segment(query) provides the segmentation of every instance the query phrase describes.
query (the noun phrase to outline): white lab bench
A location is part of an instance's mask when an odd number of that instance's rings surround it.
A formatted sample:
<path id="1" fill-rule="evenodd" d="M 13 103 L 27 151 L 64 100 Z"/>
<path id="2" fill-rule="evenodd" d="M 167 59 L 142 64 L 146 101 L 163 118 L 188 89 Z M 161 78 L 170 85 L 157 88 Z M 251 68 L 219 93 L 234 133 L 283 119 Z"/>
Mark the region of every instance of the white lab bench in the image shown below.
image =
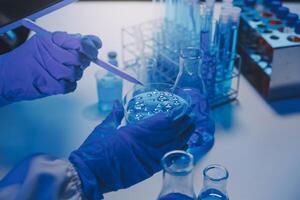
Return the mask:
<path id="1" fill-rule="evenodd" d="M 216 141 L 213 148 L 198 164 L 195 169 L 195 189 L 198 194 L 202 186 L 202 169 L 209 164 L 218 163 L 227 167 L 230 173 L 228 185 L 228 190 L 231 200 L 300 200 L 300 194 L 300 99 L 291 100 L 274 104 L 278 112 L 259 96 L 249 83 L 242 76 L 238 101 L 215 109 L 214 113 L 216 121 Z M 80 145 L 93 129 L 97 125 L 101 122 L 102 117 L 97 116 L 97 102 L 96 85 L 94 75 L 98 68 L 92 65 L 85 73 L 83 78 L 79 82 L 77 90 L 73 94 L 54 96 L 39 100 L 13 104 L 0 109 L 0 178 L 4 175 L 16 162 L 25 156 L 37 152 L 43 152 L 67 157 L 71 151 Z M 51 31 L 64 30 L 72 33 L 93 34 L 97 35 L 103 40 L 103 47 L 99 55 L 104 59 L 108 50 L 116 50 L 121 56 L 121 28 L 155 18 L 150 7 L 150 2 L 80 2 L 75 3 L 38 20 L 39 24 Z M 151 200 L 156 199 L 162 184 L 162 174 L 158 173 L 153 177 L 126 190 L 105 194 L 105 200 Z M 292 11 L 300 13 L 300 4 L 288 4 Z M 123 91 L 130 89 L 130 84 L 126 83 Z"/>

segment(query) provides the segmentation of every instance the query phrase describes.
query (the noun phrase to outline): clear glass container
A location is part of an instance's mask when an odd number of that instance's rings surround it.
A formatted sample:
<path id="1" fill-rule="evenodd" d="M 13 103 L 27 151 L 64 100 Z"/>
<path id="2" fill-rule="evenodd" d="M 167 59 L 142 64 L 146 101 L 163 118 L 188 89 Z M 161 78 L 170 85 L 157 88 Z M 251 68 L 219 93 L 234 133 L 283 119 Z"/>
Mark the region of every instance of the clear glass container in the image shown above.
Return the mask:
<path id="1" fill-rule="evenodd" d="M 188 47 L 188 48 L 181 49 L 179 63 L 179 72 L 175 82 L 175 86 L 180 87 L 186 89 L 194 89 L 198 90 L 201 94 L 205 94 L 205 88 L 204 83 L 202 79 L 200 70 L 201 62 L 201 53 L 200 49 L 192 47 Z"/>
<path id="2" fill-rule="evenodd" d="M 135 87 L 125 95 L 123 102 L 125 110 L 125 114 L 126 122 L 130 124 L 135 122 L 152 116 L 158 113 L 164 112 L 168 113 L 175 118 L 180 116 L 185 113 L 187 113 L 191 106 L 191 98 L 189 94 L 183 90 L 179 88 L 169 84 L 159 83 L 154 83 L 152 84 L 147 84 L 143 86 L 137 86 Z"/>
<path id="3" fill-rule="evenodd" d="M 168 200 L 172 199 L 179 200 L 195 200 L 196 197 L 193 186 L 193 171 L 194 163 L 193 156 L 185 151 L 181 151 L 177 150 L 178 151 L 172 151 L 166 154 L 162 159 L 162 165 L 164 170 L 163 173 L 163 185 L 161 191 L 157 200 Z"/>
<path id="4" fill-rule="evenodd" d="M 204 177 L 203 186 L 203 187 L 198 197 L 198 200 L 229 200 L 227 193 L 226 187 L 227 185 L 227 180 L 229 176 L 229 174 L 226 168 L 220 165 L 214 164 L 215 165 L 210 165 L 205 168 L 203 172 Z"/>
<path id="5" fill-rule="evenodd" d="M 108 72 L 104 75 L 99 71 L 97 71 L 95 75 L 97 85 L 98 103 L 98 107 L 100 112 L 105 114 L 110 112 L 113 108 L 114 101 L 119 100 L 117 101 L 122 101 L 122 94 L 123 84 L 122 79 L 116 76 L 110 72 Z M 117 54 L 116 52 L 109 52 L 108 55 L 108 62 L 113 65 L 117 67 L 118 67 Z"/>
<path id="6" fill-rule="evenodd" d="M 204 83 L 201 77 L 203 72 L 201 68 L 202 64 L 202 54 L 199 48 L 190 47 L 181 50 L 180 61 L 180 67 L 178 75 L 174 86 L 181 87 L 185 91 L 192 96 L 193 111 L 190 115 L 196 118 L 196 128 L 194 133 L 188 142 L 189 147 L 188 151 L 193 154 L 195 160 L 199 160 L 213 145 L 214 141 L 214 125 L 213 121 L 209 117 L 209 106 Z"/>

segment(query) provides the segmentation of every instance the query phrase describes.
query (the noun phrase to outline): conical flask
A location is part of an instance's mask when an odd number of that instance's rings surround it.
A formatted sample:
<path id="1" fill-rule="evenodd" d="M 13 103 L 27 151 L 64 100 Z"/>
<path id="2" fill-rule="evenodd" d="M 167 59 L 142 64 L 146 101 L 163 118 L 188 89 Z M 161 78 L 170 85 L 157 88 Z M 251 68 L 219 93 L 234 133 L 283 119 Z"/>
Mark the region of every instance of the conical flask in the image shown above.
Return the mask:
<path id="1" fill-rule="evenodd" d="M 157 200 L 196 200 L 196 198 L 193 186 L 193 171 L 194 163 L 193 156 L 187 152 L 183 151 L 175 150 L 177 151 L 172 151 L 168 153 L 163 157 L 162 161 L 163 169 L 164 169 L 163 174 L 163 184 L 162 189 Z"/>
<path id="2" fill-rule="evenodd" d="M 198 200 L 229 200 L 226 189 L 227 181 L 229 174 L 225 167 L 224 167 L 220 165 L 209 165 L 209 166 L 205 168 L 203 172 L 204 178 L 203 187 L 199 195 Z"/>

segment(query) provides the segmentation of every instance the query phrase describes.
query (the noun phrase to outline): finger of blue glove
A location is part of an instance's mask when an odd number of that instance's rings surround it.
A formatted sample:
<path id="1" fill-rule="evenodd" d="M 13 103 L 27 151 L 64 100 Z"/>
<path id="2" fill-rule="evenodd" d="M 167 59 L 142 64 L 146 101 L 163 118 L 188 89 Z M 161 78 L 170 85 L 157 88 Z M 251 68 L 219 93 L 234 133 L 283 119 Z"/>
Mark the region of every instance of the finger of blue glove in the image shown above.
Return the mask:
<path id="1" fill-rule="evenodd" d="M 109 129 L 116 129 L 120 124 L 124 116 L 124 109 L 122 105 L 119 101 L 115 101 L 113 106 L 113 110 L 112 111 L 106 118 L 96 129 L 99 128 L 104 129 L 102 128 Z"/>
<path id="2" fill-rule="evenodd" d="M 54 33 L 53 34 L 53 42 L 57 44 L 59 46 L 67 50 L 76 50 L 80 55 L 81 62 L 83 62 L 85 66 L 87 64 L 86 60 L 89 60 L 97 58 L 98 53 L 98 49 L 100 49 L 102 45 L 102 43 L 100 39 L 96 36 L 89 35 L 87 36 L 79 37 L 79 35 L 72 35 L 68 34 L 65 32 L 56 32 Z M 82 56 L 81 52 L 82 53 L 84 54 Z"/>
<path id="3" fill-rule="evenodd" d="M 99 49 L 102 47 L 102 42 L 99 37 L 98 37 L 94 35 L 87 35 L 83 36 L 83 39 L 87 39 L 91 40 L 96 48 Z"/>
<path id="4" fill-rule="evenodd" d="M 92 59 L 96 59 L 98 55 L 98 50 L 101 46 L 102 45 L 100 39 L 95 36 L 86 36 L 81 39 L 81 52 L 83 52 L 88 58 Z"/>
<path id="5" fill-rule="evenodd" d="M 55 38 L 55 35 L 58 35 L 54 33 L 53 32 L 52 39 L 51 38 L 39 36 L 40 42 L 43 47 L 56 61 L 60 63 L 69 66 L 67 65 L 81 66 L 82 63 L 81 62 L 79 54 L 77 51 L 70 51 L 62 46 L 58 45 L 53 38 Z"/>
<path id="6" fill-rule="evenodd" d="M 101 124 L 99 124 L 89 136 L 86 140 L 85 144 L 88 141 L 97 141 L 102 138 L 113 135 L 116 132 L 117 128 L 120 124 L 124 116 L 124 110 L 122 105 L 119 101 L 115 101 L 113 110 L 106 118 Z"/>
<path id="7" fill-rule="evenodd" d="M 177 120 L 172 121 L 168 118 L 160 117 L 165 115 L 159 114 L 156 116 L 154 116 L 145 121 L 139 123 L 135 125 L 125 127 L 123 128 L 129 131 L 123 131 L 126 132 L 130 131 L 129 139 L 133 141 L 139 141 L 139 143 L 143 143 L 149 146 L 152 146 L 156 148 L 163 146 L 167 144 L 171 141 L 175 139 L 180 139 L 180 137 L 185 130 L 195 122 L 188 116 L 184 116 Z"/>
<path id="8" fill-rule="evenodd" d="M 50 43 L 49 41 L 45 40 L 43 40 L 42 45 L 39 49 L 40 54 L 39 54 L 44 62 L 45 63 L 41 63 L 43 68 L 51 74 L 54 78 L 58 80 L 63 80 L 61 79 L 67 80 L 71 82 L 74 82 L 78 80 L 82 77 L 83 71 L 80 67 L 75 65 L 80 65 L 80 62 L 79 62 L 77 57 L 72 54 L 72 53 L 62 49 L 59 47 Z M 68 62 L 69 66 L 62 63 L 64 58 L 60 57 L 65 55 L 66 62 Z M 73 63 L 71 66 L 72 61 Z"/>
<path id="9" fill-rule="evenodd" d="M 50 74 L 45 71 L 41 71 L 40 70 L 39 75 L 36 76 L 37 78 L 33 80 L 33 87 L 42 95 L 62 94 L 67 94 L 65 93 L 73 92 L 76 88 L 77 84 L 76 82 L 72 82 L 65 80 L 59 80 L 59 81 L 53 78 Z"/>

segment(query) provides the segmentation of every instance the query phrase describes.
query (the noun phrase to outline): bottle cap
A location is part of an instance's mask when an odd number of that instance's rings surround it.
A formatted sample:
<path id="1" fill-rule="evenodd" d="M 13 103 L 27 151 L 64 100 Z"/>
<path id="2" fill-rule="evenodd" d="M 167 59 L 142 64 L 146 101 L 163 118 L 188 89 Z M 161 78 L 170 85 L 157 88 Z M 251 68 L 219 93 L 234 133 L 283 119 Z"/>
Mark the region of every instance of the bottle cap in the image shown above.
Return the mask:
<path id="1" fill-rule="evenodd" d="M 285 19 L 289 12 L 289 8 L 282 6 L 278 8 L 276 14 L 277 17 L 282 20 Z"/>
<path id="2" fill-rule="evenodd" d="M 117 53 L 114 51 L 110 51 L 112 52 L 108 52 L 108 58 L 113 59 L 115 59 L 117 57 Z"/>
<path id="3" fill-rule="evenodd" d="M 297 14 L 293 13 L 289 13 L 286 18 L 287 24 L 288 26 L 293 27 L 298 19 L 299 19 L 299 16 Z"/>
<path id="4" fill-rule="evenodd" d="M 273 1 L 271 4 L 271 9 L 275 14 L 280 6 L 281 8 L 282 3 L 279 1 Z"/>
<path id="5" fill-rule="evenodd" d="M 296 34 L 300 34 L 300 20 L 298 20 L 297 22 L 296 20 L 295 27 L 295 32 Z"/>

